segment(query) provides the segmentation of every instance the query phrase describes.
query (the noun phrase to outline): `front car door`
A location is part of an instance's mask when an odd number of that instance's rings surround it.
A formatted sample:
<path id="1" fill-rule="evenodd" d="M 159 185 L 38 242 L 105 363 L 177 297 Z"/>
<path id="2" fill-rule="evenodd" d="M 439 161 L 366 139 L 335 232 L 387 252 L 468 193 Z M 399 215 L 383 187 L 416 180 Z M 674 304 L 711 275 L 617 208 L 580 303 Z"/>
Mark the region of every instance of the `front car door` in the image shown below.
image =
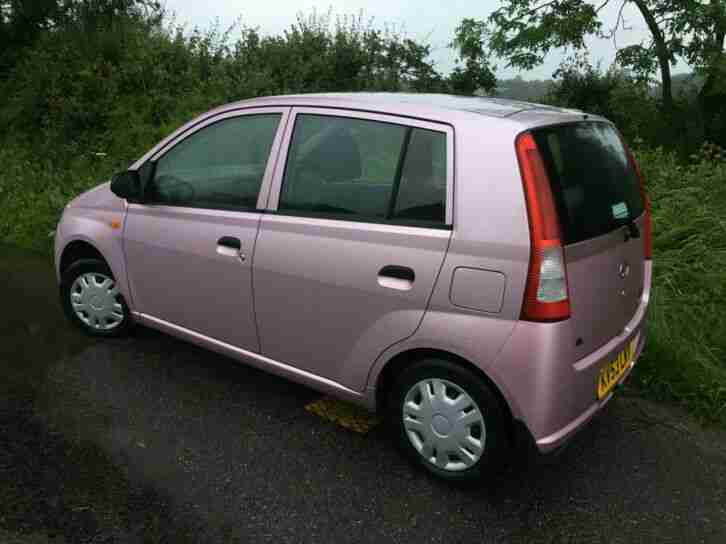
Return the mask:
<path id="1" fill-rule="evenodd" d="M 370 367 L 384 349 L 412 334 L 420 323 L 440 269 L 451 233 L 451 197 L 453 189 L 453 131 L 450 126 L 384 115 L 328 109 L 294 108 L 284 137 L 285 161 L 281 158 L 274 176 L 268 210 L 262 219 L 254 261 L 255 307 L 263 355 L 333 381 L 360 392 L 364 387 Z"/>
<path id="2" fill-rule="evenodd" d="M 144 190 L 144 203 L 129 203 L 124 234 L 130 289 L 136 310 L 152 321 L 169 323 L 250 351 L 258 351 L 259 346 L 253 310 L 251 264 L 262 208 L 267 197 L 275 157 L 279 148 L 287 108 L 259 108 L 226 113 L 207 120 L 180 136 L 150 159 L 153 164 L 153 175 Z"/>

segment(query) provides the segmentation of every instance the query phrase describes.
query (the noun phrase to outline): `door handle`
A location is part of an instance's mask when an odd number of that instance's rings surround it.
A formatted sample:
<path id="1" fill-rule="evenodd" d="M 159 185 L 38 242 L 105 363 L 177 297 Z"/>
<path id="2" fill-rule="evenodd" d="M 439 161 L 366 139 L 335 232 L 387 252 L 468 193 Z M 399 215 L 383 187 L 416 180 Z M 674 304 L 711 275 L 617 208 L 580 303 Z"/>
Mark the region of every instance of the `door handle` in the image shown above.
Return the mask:
<path id="1" fill-rule="evenodd" d="M 218 245 L 235 249 L 240 250 L 241 248 L 241 242 L 239 238 L 228 236 L 222 236 L 217 242 Z"/>
<path id="2" fill-rule="evenodd" d="M 242 246 L 241 241 L 238 237 L 224 236 L 218 239 L 216 252 L 220 255 L 239 258 L 243 262 L 246 258 L 245 254 L 242 251 Z"/>
<path id="3" fill-rule="evenodd" d="M 378 274 L 378 284 L 387 288 L 406 291 L 412 289 L 415 278 L 415 274 L 414 270 L 406 266 L 392 265 L 382 267 Z"/>

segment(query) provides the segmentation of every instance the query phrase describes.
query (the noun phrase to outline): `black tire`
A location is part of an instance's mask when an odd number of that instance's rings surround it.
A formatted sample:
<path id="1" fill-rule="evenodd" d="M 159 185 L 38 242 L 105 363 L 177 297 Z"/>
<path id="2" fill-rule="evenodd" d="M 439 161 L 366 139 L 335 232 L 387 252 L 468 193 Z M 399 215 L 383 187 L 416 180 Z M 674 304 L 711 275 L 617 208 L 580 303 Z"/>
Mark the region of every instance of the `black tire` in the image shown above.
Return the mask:
<path id="1" fill-rule="evenodd" d="M 123 308 L 123 320 L 113 328 L 106 330 L 93 328 L 80 319 L 73 309 L 71 301 L 71 289 L 75 280 L 81 275 L 94 272 L 108 277 L 116 281 L 109 267 L 104 261 L 96 259 L 82 259 L 73 263 L 63 272 L 60 287 L 61 304 L 66 317 L 76 326 L 89 335 L 96 337 L 116 337 L 125 335 L 128 331 L 132 324 L 130 312 L 122 295 L 118 294 L 116 298 Z"/>
<path id="2" fill-rule="evenodd" d="M 435 359 L 425 359 L 417 362 L 408 367 L 399 375 L 390 391 L 387 403 L 387 422 L 398 447 L 417 466 L 440 478 L 451 482 L 470 483 L 499 476 L 506 465 L 505 461 L 511 449 L 511 443 L 509 429 L 509 417 L 500 400 L 487 383 L 473 372 L 462 366 L 445 360 Z M 420 381 L 433 378 L 444 379 L 458 386 L 475 401 L 484 419 L 485 436 L 482 455 L 472 466 L 462 470 L 454 471 L 441 469 L 421 455 L 409 439 L 403 420 L 403 405 L 406 395 L 413 386 Z"/>

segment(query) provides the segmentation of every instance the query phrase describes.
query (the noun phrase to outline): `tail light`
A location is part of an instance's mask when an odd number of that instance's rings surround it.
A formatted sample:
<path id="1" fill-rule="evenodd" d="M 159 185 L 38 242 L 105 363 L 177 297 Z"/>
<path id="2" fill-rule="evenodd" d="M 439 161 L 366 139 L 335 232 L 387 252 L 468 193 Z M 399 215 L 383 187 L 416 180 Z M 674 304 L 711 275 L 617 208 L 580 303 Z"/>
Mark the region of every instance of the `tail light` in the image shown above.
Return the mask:
<path id="1" fill-rule="evenodd" d="M 570 318 L 570 308 L 566 269 L 562 245 L 558 218 L 550 185 L 540 153 L 531 134 L 523 133 L 518 136 L 515 146 L 520 168 L 524 189 L 530 229 L 531 253 L 521 318 L 530 321 L 558 321 Z"/>
<path id="2" fill-rule="evenodd" d="M 644 253 L 645 259 L 652 259 L 652 235 L 651 212 L 650 202 L 645 191 L 644 179 L 634 156 L 625 142 L 621 137 L 622 142 L 631 166 L 638 177 L 641 197 L 645 208 L 645 213 L 642 237 L 644 245 Z"/>

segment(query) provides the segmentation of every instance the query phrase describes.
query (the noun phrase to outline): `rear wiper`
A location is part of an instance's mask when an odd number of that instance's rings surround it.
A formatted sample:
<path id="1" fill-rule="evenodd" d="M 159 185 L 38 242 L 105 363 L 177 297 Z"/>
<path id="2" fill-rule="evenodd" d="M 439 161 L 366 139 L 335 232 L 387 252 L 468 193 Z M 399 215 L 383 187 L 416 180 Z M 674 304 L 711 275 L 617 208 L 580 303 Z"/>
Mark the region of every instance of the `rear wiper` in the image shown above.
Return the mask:
<path id="1" fill-rule="evenodd" d="M 625 232 L 625 239 L 626 243 L 630 238 L 636 238 L 634 239 L 640 238 L 640 230 L 636 222 L 634 220 L 624 225 L 627 229 Z"/>

